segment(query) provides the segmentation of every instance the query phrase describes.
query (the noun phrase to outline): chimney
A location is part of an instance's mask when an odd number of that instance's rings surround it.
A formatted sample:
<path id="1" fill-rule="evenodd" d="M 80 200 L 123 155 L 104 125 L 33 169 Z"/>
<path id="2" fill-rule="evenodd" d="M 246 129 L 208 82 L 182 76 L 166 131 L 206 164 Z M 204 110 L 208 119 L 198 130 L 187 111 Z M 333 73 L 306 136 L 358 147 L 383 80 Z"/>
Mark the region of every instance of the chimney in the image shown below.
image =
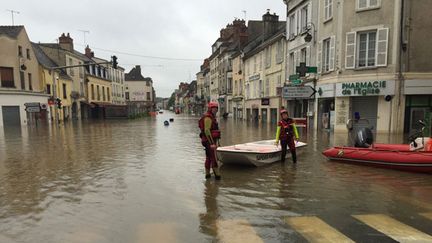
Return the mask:
<path id="1" fill-rule="evenodd" d="M 61 48 L 68 50 L 72 52 L 74 49 L 73 44 L 73 40 L 68 32 L 66 36 L 63 32 L 62 34 L 59 38 L 59 44 Z"/>
<path id="2" fill-rule="evenodd" d="M 140 65 L 136 65 L 135 67 L 136 73 L 137 71 L 140 75 L 141 73 L 141 69 Z"/>
<path id="3" fill-rule="evenodd" d="M 279 16 L 275 14 L 270 14 L 270 9 L 267 9 L 267 13 L 263 15 L 262 19 L 263 19 L 263 28 L 264 39 L 267 39 L 277 32 L 279 25 Z"/>
<path id="4" fill-rule="evenodd" d="M 93 58 L 94 56 L 94 52 L 92 52 L 88 45 L 87 45 L 85 49 L 85 56 L 87 56 L 89 58 Z"/>

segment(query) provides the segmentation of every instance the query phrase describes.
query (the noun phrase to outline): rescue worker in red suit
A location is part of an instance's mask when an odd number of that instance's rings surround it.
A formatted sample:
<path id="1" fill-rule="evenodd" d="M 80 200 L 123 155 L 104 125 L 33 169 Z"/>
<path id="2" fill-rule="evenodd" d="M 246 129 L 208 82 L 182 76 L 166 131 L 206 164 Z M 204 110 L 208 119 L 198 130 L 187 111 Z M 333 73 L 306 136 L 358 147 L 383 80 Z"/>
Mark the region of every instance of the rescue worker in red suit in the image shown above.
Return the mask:
<path id="1" fill-rule="evenodd" d="M 297 162 L 296 150 L 295 145 L 295 141 L 298 141 L 299 137 L 297 129 L 294 120 L 288 117 L 288 113 L 287 110 L 283 109 L 282 111 L 281 109 L 281 121 L 278 122 L 275 145 L 278 145 L 280 140 L 281 148 L 282 148 L 281 161 L 284 162 L 286 157 L 287 147 L 289 147 L 292 157 L 293 163 Z"/>
<path id="2" fill-rule="evenodd" d="M 208 107 L 208 111 L 204 115 L 199 121 L 199 127 L 201 131 L 200 135 L 202 144 L 205 148 L 206 157 L 205 164 L 205 178 L 209 179 L 211 176 L 210 170 L 213 169 L 214 175 L 216 180 L 220 180 L 221 176 L 219 170 L 216 157 L 216 152 L 218 141 L 220 138 L 220 133 L 217 121 L 216 120 L 216 115 L 218 111 L 218 103 L 214 102 L 209 102 Z"/>

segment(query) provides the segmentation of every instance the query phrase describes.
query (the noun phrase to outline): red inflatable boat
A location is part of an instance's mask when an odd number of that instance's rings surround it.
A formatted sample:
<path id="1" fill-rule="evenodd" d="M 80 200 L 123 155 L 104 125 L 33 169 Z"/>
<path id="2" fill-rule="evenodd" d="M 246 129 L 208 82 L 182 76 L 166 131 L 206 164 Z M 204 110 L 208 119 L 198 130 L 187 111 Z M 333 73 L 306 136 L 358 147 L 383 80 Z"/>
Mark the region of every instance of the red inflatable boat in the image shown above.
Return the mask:
<path id="1" fill-rule="evenodd" d="M 322 152 L 328 159 L 337 161 L 353 163 L 400 170 L 415 172 L 427 173 L 432 174 L 432 151 L 411 151 L 409 145 L 399 144 L 375 144 L 369 148 L 345 147 L 334 147 Z"/>

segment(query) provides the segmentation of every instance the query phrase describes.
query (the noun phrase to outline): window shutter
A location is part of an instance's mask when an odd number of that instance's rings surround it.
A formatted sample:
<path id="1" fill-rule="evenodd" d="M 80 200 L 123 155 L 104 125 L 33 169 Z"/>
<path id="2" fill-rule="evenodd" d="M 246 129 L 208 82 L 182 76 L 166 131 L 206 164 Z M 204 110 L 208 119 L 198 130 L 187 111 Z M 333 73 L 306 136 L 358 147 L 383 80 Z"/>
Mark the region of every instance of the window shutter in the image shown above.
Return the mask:
<path id="1" fill-rule="evenodd" d="M 312 22 L 312 2 L 308 4 L 307 9 L 307 20 L 306 27 L 308 27 L 308 24 Z"/>
<path id="2" fill-rule="evenodd" d="M 356 32 L 347 32 L 346 35 L 346 43 L 345 62 L 345 69 L 354 69 L 355 67 L 355 62 L 356 42 Z"/>
<path id="3" fill-rule="evenodd" d="M 329 71 L 334 71 L 335 67 L 335 36 L 331 36 L 330 41 L 329 62 Z"/>
<path id="4" fill-rule="evenodd" d="M 291 19 L 289 16 L 287 19 L 286 34 L 286 39 L 289 40 L 290 38 L 290 29 Z"/>
<path id="5" fill-rule="evenodd" d="M 297 35 L 301 32 L 299 32 L 299 27 L 301 20 L 300 15 L 300 11 L 297 10 L 295 14 L 295 21 L 296 19 L 295 25 L 295 29 L 294 34 Z"/>
<path id="6" fill-rule="evenodd" d="M 325 21 L 328 17 L 327 15 L 328 11 L 328 6 L 329 8 L 328 3 L 329 0 L 324 0 L 324 19 Z"/>
<path id="7" fill-rule="evenodd" d="M 298 51 L 294 51 L 294 61 L 293 74 L 297 73 L 296 72 L 296 68 L 298 65 Z"/>
<path id="8" fill-rule="evenodd" d="M 307 46 L 306 49 L 306 65 L 309 66 L 311 65 L 310 60 L 310 46 Z"/>
<path id="9" fill-rule="evenodd" d="M 387 66 L 388 46 L 388 42 L 389 28 L 382 28 L 377 30 L 377 45 L 376 50 L 377 50 L 376 54 L 376 58 L 377 66 L 382 67 Z"/>
<path id="10" fill-rule="evenodd" d="M 317 65 L 318 73 L 321 73 L 322 69 L 322 42 L 323 44 L 322 40 L 318 42 L 317 59 Z"/>

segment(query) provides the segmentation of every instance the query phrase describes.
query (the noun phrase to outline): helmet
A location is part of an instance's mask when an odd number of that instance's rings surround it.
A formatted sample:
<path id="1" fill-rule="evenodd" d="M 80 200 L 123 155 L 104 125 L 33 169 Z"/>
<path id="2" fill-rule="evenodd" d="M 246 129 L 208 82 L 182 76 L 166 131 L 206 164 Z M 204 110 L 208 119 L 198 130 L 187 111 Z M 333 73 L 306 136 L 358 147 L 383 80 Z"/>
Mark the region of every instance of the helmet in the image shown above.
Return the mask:
<path id="1" fill-rule="evenodd" d="M 283 108 L 280 112 L 281 115 L 285 113 L 288 114 L 288 111 L 284 109 Z"/>
<path id="2" fill-rule="evenodd" d="M 209 108 L 207 109 L 218 108 L 218 103 L 216 102 L 209 102 L 207 106 Z"/>

